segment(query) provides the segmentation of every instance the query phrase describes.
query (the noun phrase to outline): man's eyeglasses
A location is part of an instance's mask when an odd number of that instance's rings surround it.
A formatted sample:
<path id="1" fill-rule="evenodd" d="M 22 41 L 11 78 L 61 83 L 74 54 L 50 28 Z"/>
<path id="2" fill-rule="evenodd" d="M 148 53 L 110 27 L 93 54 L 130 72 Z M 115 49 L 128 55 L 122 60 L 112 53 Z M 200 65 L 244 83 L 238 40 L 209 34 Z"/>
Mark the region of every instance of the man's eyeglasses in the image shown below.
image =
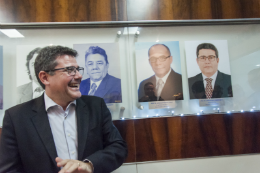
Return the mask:
<path id="1" fill-rule="evenodd" d="M 160 62 L 162 62 L 166 60 L 166 59 L 170 57 L 171 56 L 164 57 L 166 56 L 161 56 L 159 57 L 155 58 L 157 57 L 153 57 L 149 58 L 149 61 L 153 63 L 157 61 L 158 58 Z"/>
<path id="2" fill-rule="evenodd" d="M 207 58 L 210 62 L 216 61 L 215 60 L 216 56 L 212 55 L 208 55 L 210 56 L 202 56 L 198 57 L 199 61 L 204 62 L 205 62 Z"/>
<path id="3" fill-rule="evenodd" d="M 82 67 L 77 67 L 71 66 L 69 67 L 61 68 L 50 70 L 45 70 L 45 72 L 53 72 L 59 70 L 63 70 L 67 72 L 69 74 L 67 75 L 74 76 L 76 75 L 76 71 L 78 71 L 83 77 L 84 72 L 84 68 Z"/>

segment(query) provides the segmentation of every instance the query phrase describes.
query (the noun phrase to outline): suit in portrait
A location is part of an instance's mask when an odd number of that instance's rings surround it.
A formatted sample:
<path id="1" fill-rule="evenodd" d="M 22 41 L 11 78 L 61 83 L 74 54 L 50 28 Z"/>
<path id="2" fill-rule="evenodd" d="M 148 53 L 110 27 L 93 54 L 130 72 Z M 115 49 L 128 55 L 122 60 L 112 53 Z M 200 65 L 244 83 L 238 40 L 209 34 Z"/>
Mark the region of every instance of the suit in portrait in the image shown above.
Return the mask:
<path id="1" fill-rule="evenodd" d="M 171 71 L 162 90 L 161 95 L 159 101 L 170 100 L 183 100 L 182 80 L 182 76 L 174 71 L 172 68 Z M 154 75 L 149 78 L 142 81 L 139 86 L 138 93 L 138 100 L 139 100 L 145 96 L 144 85 L 149 82 L 153 83 L 156 89 L 156 79 L 155 75 Z"/>
<path id="2" fill-rule="evenodd" d="M 57 154 L 53 137 L 46 110 L 45 109 L 44 94 L 42 96 L 25 103 L 21 104 L 9 109 L 5 113 L 0 146 L 0 172 L 7 172 L 11 171 L 15 172 L 38 173 L 52 173 L 60 171 L 55 160 Z M 114 126 L 111 119 L 111 115 L 104 102 L 103 99 L 93 96 L 83 96 L 76 100 L 77 131 L 78 135 L 78 160 L 82 160 L 86 159 L 90 160 L 93 164 L 95 172 L 102 173 L 110 172 L 120 166 L 127 154 L 126 145 L 118 131 Z"/>
<path id="3" fill-rule="evenodd" d="M 233 97 L 231 81 L 231 75 L 226 74 L 219 71 L 218 71 L 212 95 L 211 99 L 212 98 L 218 98 L 229 97 Z M 193 77 L 188 78 L 189 86 L 190 99 L 206 99 L 205 90 L 204 86 L 202 73 L 199 73 L 199 74 Z"/>
<path id="4" fill-rule="evenodd" d="M 106 103 L 120 103 L 122 102 L 121 87 L 121 80 L 108 74 L 106 74 L 95 93 L 94 96 L 96 96 L 100 97 L 104 99 Z M 82 94 L 83 95 L 88 95 L 90 88 L 90 78 L 87 79 L 82 81 L 80 85 L 80 91 Z"/>
<path id="5" fill-rule="evenodd" d="M 21 103 L 26 102 L 32 99 L 33 97 L 33 91 L 32 82 L 29 82 L 29 83 L 22 85 L 18 87 L 17 88 L 17 103 Z"/>

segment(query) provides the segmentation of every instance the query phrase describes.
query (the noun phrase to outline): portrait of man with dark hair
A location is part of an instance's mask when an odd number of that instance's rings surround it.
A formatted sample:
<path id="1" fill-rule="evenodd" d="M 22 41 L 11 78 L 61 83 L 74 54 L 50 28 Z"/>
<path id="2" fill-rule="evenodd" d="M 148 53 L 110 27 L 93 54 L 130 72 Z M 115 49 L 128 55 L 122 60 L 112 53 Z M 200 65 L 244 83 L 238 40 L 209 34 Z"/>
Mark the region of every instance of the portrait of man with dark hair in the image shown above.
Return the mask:
<path id="1" fill-rule="evenodd" d="M 44 90 L 43 89 L 38 82 L 36 77 L 35 74 L 34 66 L 35 60 L 37 56 L 41 49 L 41 48 L 38 47 L 29 52 L 29 53 L 26 58 L 26 67 L 28 76 L 30 80 L 30 82 L 17 87 L 17 103 L 22 103 L 30 100 L 34 98 L 38 97 L 42 94 Z"/>
<path id="2" fill-rule="evenodd" d="M 154 73 L 152 76 L 140 82 L 138 90 L 138 98 L 139 102 L 155 101 L 178 100 L 183 100 L 182 80 L 182 76 L 178 73 L 173 70 L 171 66 L 174 57 L 172 55 L 170 50 L 168 46 L 164 44 L 154 44 L 147 50 L 148 56 L 148 62 Z M 153 88 L 152 93 L 148 90 Z M 136 73 L 141 73 L 141 69 Z M 137 60 L 141 57 L 137 57 Z"/>
<path id="3" fill-rule="evenodd" d="M 221 57 L 219 56 L 219 52 L 217 48 L 214 44 L 210 43 L 202 43 L 197 46 L 196 51 L 196 61 L 201 73 L 197 74 L 194 76 L 188 78 L 190 99 L 207 99 L 216 98 L 233 97 L 231 81 L 231 75 L 225 73 L 220 71 L 219 68 L 219 62 L 225 58 L 226 57 Z"/>
<path id="4" fill-rule="evenodd" d="M 99 46 L 90 46 L 85 54 L 85 65 L 86 73 L 88 74 L 89 78 L 86 79 L 81 82 L 80 87 L 80 92 L 84 95 L 91 95 L 100 97 L 104 99 L 106 103 L 121 103 L 122 101 L 121 86 L 121 79 L 118 78 L 113 76 L 108 73 L 109 65 L 108 57 L 106 52 L 105 49 L 104 49 Z"/>

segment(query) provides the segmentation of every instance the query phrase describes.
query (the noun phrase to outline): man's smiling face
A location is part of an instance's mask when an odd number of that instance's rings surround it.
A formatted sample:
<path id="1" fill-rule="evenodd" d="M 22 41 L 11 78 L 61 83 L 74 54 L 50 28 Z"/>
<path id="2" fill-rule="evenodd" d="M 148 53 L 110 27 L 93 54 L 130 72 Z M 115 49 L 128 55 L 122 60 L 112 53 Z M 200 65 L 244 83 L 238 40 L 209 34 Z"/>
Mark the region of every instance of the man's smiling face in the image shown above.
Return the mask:
<path id="1" fill-rule="evenodd" d="M 81 93 L 79 90 L 79 86 L 81 82 L 82 76 L 78 71 L 76 72 L 75 76 L 70 76 L 66 70 L 57 70 L 53 76 L 49 75 L 49 91 L 50 95 L 47 95 L 54 100 L 62 100 L 65 102 L 70 102 L 80 97 L 81 97 Z M 75 57 L 67 55 L 63 55 L 59 57 L 56 60 L 58 64 L 55 68 L 55 69 L 68 67 L 75 66 L 73 67 L 78 67 Z"/>

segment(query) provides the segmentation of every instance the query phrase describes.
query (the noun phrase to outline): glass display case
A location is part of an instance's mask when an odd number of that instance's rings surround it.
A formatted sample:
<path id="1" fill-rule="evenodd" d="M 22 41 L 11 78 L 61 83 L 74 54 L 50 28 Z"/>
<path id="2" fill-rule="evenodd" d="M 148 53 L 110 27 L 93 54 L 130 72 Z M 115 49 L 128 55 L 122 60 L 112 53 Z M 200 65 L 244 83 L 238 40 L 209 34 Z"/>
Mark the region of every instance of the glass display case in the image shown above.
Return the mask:
<path id="1" fill-rule="evenodd" d="M 260 81 L 258 80 L 260 73 L 260 26 L 258 20 L 246 21 L 232 20 L 224 22 L 199 20 L 201 21 L 187 21 L 183 22 L 165 21 L 156 22 L 150 21 L 146 22 L 126 22 L 70 23 L 64 24 L 60 23 L 22 24 L 14 24 L 16 25 L 4 24 L 0 25 L 1 31 L 8 29 L 16 29 L 25 37 L 17 38 L 11 38 L 0 32 L 0 44 L 3 50 L 3 108 L 0 113 L 1 117 L 1 125 L 5 110 L 17 104 L 18 97 L 22 94 L 17 88 L 33 81 L 28 74 L 27 57 L 32 50 L 46 46 L 59 45 L 75 48 L 75 45 L 86 45 L 100 46 L 106 43 L 113 44 L 119 47 L 114 51 L 109 50 L 109 46 L 105 48 L 108 57 L 109 65 L 108 74 L 121 80 L 121 86 L 122 102 L 107 103 L 114 120 L 124 118 L 126 119 L 165 116 L 178 116 L 208 114 L 225 112 L 226 113 L 249 111 L 256 111 L 260 110 Z M 158 44 L 167 44 L 172 42 L 177 43 L 178 52 L 178 57 L 173 55 L 176 52 L 172 52 L 172 57 L 173 61 L 171 67 L 177 74 L 181 75 L 181 79 L 183 99 L 178 99 L 158 101 L 159 99 L 147 102 L 140 102 L 138 95 L 138 91 L 141 81 L 145 79 L 145 72 L 147 77 L 154 75 L 154 70 L 149 59 L 149 46 L 142 48 L 143 54 L 137 53 L 138 46 L 148 43 L 151 45 Z M 190 99 L 190 92 L 188 79 L 193 75 L 188 74 L 194 70 L 194 76 L 199 69 L 196 52 L 196 47 L 201 43 L 214 43 L 219 50 L 219 57 L 218 71 L 222 72 L 231 76 L 232 95 L 207 99 L 208 98 Z M 87 46 L 85 51 L 84 49 L 78 58 L 79 65 L 85 67 L 84 51 L 87 52 Z M 86 68 L 82 79 L 84 80 L 89 77 Z M 194 45 L 192 49 L 187 44 L 192 42 Z M 113 58 L 116 53 L 119 59 Z M 181 82 L 177 82 L 172 86 L 174 87 Z M 171 51 L 176 50 L 171 48 L 171 44 L 169 44 Z M 206 62 L 210 58 L 206 55 Z M 159 104 L 156 108 L 153 104 Z M 194 60 L 191 60 L 190 53 Z M 155 62 L 160 62 L 157 58 Z"/>

